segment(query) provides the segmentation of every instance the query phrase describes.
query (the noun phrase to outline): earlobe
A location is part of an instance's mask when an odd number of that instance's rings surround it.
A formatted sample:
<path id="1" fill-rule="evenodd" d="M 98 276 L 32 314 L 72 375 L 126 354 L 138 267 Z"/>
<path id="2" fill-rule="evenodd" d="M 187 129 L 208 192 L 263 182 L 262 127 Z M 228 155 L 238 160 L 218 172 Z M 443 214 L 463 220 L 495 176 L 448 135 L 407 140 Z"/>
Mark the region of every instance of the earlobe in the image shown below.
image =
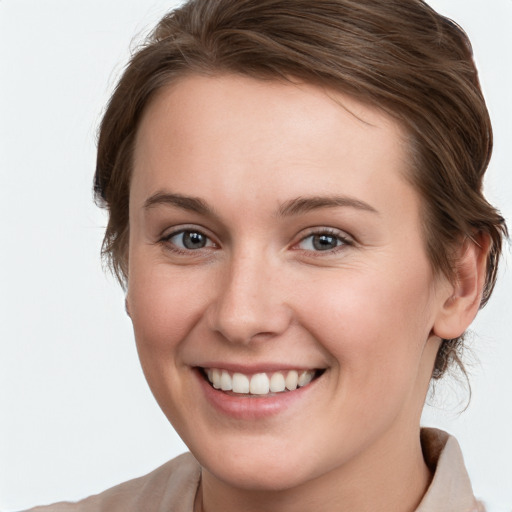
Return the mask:
<path id="1" fill-rule="evenodd" d="M 466 238 L 458 251 L 454 282 L 451 283 L 450 292 L 443 303 L 436 319 L 433 330 L 434 334 L 442 339 L 454 339 L 462 335 L 474 319 L 479 309 L 486 277 L 487 265 L 487 258 L 490 248 L 490 239 L 488 235 L 481 233 L 475 235 L 472 239 Z"/>

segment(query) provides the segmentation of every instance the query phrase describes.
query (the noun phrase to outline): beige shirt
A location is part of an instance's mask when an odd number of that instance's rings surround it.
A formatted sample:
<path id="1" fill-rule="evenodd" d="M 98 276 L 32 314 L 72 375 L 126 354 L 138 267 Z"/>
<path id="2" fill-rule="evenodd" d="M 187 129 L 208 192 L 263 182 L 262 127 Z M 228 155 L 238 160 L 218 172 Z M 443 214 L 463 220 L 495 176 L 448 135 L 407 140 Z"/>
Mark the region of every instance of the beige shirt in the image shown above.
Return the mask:
<path id="1" fill-rule="evenodd" d="M 28 512 L 193 512 L 193 505 L 201 474 L 199 464 L 191 454 L 186 453 L 168 462 L 147 475 L 118 485 L 100 494 L 92 496 L 76 503 L 63 502 L 48 506 L 35 508 Z M 425 460 L 434 475 L 433 481 L 416 512 L 485 512 L 485 508 L 475 499 L 459 445 L 455 439 L 444 432 L 434 429 L 422 429 L 421 438 Z"/>

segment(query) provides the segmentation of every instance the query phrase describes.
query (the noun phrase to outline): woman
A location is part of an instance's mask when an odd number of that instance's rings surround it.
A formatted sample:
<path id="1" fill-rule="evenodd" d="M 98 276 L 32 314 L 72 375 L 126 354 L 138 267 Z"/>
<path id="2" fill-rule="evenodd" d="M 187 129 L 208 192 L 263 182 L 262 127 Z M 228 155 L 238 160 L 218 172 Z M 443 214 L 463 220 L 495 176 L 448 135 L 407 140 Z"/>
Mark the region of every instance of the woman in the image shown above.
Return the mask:
<path id="1" fill-rule="evenodd" d="M 420 430 L 420 416 L 431 379 L 439 379 L 457 359 L 465 331 L 493 289 L 505 226 L 503 218 L 481 195 L 481 185 L 492 147 L 491 129 L 465 33 L 421 2 L 263 0 L 192 1 L 162 20 L 146 46 L 133 57 L 109 104 L 100 130 L 95 192 L 110 214 L 103 248 L 126 291 L 126 310 L 132 320 L 142 368 L 159 405 L 192 452 L 141 478 L 74 505 L 56 505 L 48 510 L 355 510 L 454 511 L 485 510 L 474 496 L 455 440 L 438 431 Z"/>

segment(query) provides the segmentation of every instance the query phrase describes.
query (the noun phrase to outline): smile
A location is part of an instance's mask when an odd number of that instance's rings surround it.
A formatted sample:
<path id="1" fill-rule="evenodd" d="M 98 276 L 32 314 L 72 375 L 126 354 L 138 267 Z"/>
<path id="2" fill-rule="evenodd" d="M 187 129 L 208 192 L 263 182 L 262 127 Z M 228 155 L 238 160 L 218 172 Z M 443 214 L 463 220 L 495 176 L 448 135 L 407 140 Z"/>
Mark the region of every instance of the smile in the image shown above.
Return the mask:
<path id="1" fill-rule="evenodd" d="M 224 369 L 212 368 L 204 368 L 203 372 L 209 382 L 213 388 L 229 393 L 244 395 L 254 395 L 261 396 L 292 391 L 307 385 L 321 373 L 316 370 L 286 370 L 267 373 L 257 373 L 250 375 L 237 372 L 232 373 Z"/>

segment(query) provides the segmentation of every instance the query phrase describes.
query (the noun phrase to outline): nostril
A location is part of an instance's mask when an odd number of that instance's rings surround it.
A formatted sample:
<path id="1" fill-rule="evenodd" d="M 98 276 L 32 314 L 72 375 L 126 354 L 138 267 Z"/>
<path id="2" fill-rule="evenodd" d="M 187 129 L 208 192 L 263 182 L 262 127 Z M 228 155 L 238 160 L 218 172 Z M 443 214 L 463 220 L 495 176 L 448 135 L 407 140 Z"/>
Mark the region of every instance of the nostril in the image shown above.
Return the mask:
<path id="1" fill-rule="evenodd" d="M 289 326 L 291 322 L 292 315 L 290 310 L 284 306 L 276 304 L 272 305 L 264 302 L 253 305 L 252 309 L 237 307 L 228 307 L 224 304 L 220 304 L 211 308 L 207 315 L 210 328 L 214 331 L 220 334 L 223 338 L 232 343 L 248 345 L 246 344 L 257 342 L 263 342 L 274 338 L 284 333 Z"/>
<path id="2" fill-rule="evenodd" d="M 233 253 L 229 262 L 218 276 L 219 280 L 215 284 L 215 293 L 206 312 L 206 318 L 212 331 L 218 332 L 229 342 L 241 344 L 247 344 L 251 342 L 268 340 L 284 332 L 289 325 L 292 317 L 291 311 L 283 301 L 285 296 L 284 287 L 279 285 L 279 269 L 275 268 L 270 261 L 266 261 L 265 254 L 257 246 L 251 248 L 245 247 L 242 255 Z"/>

